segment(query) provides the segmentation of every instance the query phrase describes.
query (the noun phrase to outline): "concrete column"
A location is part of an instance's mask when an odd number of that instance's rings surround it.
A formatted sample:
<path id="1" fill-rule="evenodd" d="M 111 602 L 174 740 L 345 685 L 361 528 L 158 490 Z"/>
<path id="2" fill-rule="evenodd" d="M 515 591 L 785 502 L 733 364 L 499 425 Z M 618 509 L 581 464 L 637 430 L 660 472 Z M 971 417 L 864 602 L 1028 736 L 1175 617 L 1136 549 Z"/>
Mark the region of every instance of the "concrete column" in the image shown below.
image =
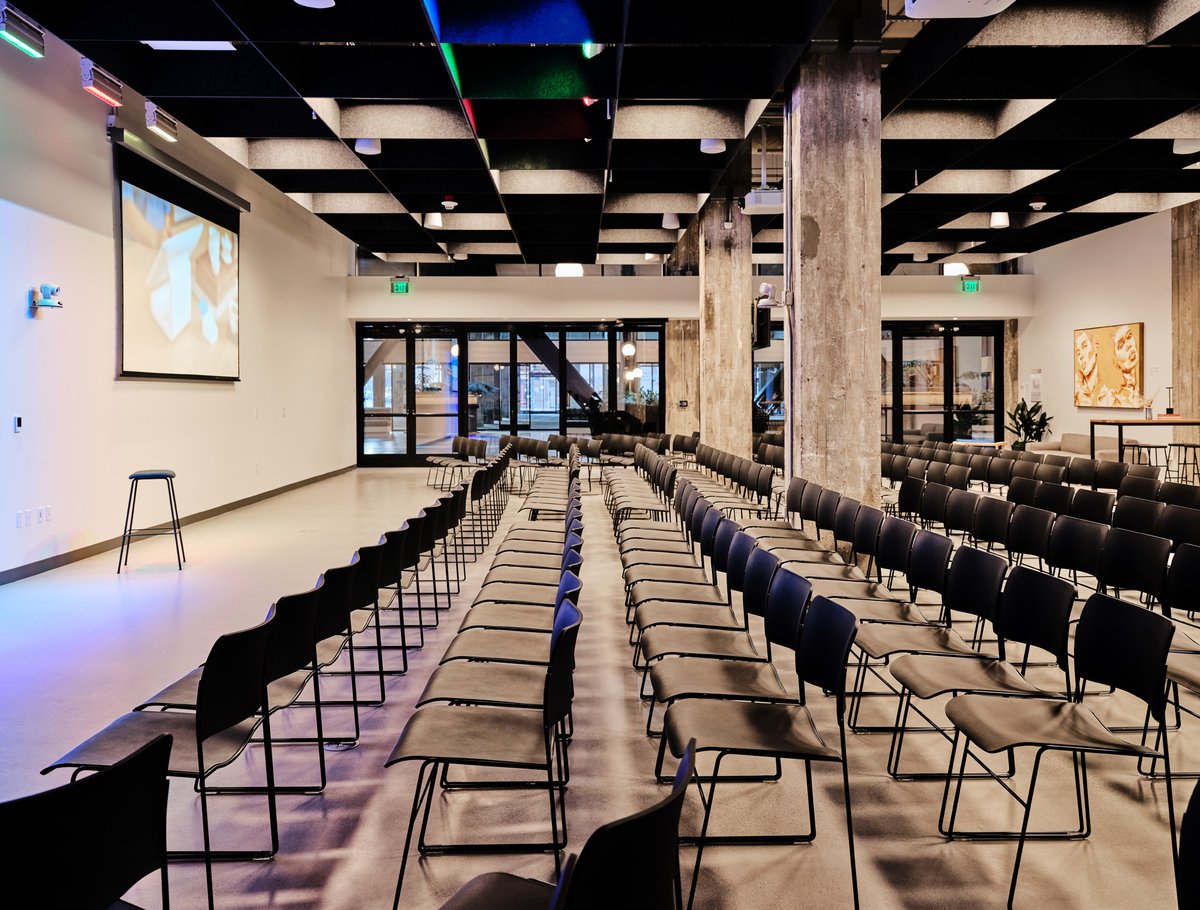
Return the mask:
<path id="1" fill-rule="evenodd" d="M 880 502 L 880 385 L 879 374 L 881 277 L 880 55 L 875 51 L 815 54 L 803 63 L 790 90 L 787 132 L 790 184 L 791 228 L 788 249 L 794 304 L 787 310 L 789 359 L 787 364 L 790 471 L 872 505 Z"/>
<path id="2" fill-rule="evenodd" d="M 724 200 L 710 200 L 700 214 L 700 342 L 699 385 L 701 438 L 704 443 L 743 457 L 751 456 L 752 364 L 752 301 L 748 292 L 752 279 L 752 241 L 750 219 L 736 206 L 731 207 L 732 228 L 723 227 L 726 215 Z"/>
<path id="3" fill-rule="evenodd" d="M 1020 400 L 1019 381 L 1019 321 L 1015 319 L 1007 319 L 1004 323 L 1004 412 L 1013 409 Z M 1000 414 L 1001 425 L 996 428 L 996 441 L 1007 439 L 1009 434 L 1005 427 L 1007 420 L 1005 414 Z"/>
<path id="4" fill-rule="evenodd" d="M 1172 209 L 1172 314 L 1171 335 L 1173 339 L 1172 356 L 1172 401 L 1176 414 L 1187 417 L 1200 416 L 1200 201 Z M 1175 442 L 1200 442 L 1200 428 L 1180 427 L 1173 430 Z M 1165 408 L 1165 396 L 1159 400 L 1161 408 Z"/>
<path id="5" fill-rule="evenodd" d="M 700 325 L 697 319 L 671 319 L 667 321 L 665 337 L 666 348 L 665 415 L 665 433 L 688 436 L 700 429 L 700 371 L 699 367 L 700 345 Z"/>

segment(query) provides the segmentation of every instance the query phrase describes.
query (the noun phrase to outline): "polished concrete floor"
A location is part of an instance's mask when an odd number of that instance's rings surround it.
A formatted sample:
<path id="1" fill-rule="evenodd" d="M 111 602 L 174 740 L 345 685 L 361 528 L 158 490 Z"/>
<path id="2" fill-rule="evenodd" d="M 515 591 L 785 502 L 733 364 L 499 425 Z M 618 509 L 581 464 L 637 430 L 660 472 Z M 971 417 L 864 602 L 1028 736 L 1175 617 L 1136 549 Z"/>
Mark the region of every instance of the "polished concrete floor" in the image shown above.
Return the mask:
<path id="1" fill-rule="evenodd" d="M 168 539 L 136 543 L 127 572 L 115 575 L 115 552 L 0 588 L 0 799 L 66 782 L 66 771 L 40 777 L 40 768 L 203 659 L 215 635 L 259 621 L 274 598 L 312 585 L 323 568 L 347 562 L 355 547 L 372 542 L 435 497 L 421 470 L 357 470 L 185 528 L 188 564 L 177 572 Z M 385 769 L 382 764 L 485 571 L 490 553 L 474 565 L 452 612 L 412 657 L 409 675 L 389 678 L 386 704 L 364 710 L 361 742 L 354 750 L 327 753 L 330 784 L 320 796 L 280 796 L 281 851 L 272 862 L 219 865 L 215 871 L 218 908 L 385 908 L 390 906 L 417 768 L 411 764 Z M 619 563 L 600 496 L 584 496 L 587 523 L 571 783 L 568 796 L 571 849 L 578 850 L 595 826 L 649 804 L 665 791 L 651 782 L 657 744 L 646 738 L 625 629 Z M 851 736 L 849 755 L 862 906 L 866 908 L 1003 908 L 1015 849 L 1010 843 L 948 843 L 935 833 L 941 783 L 895 783 L 885 775 L 886 736 Z M 1094 833 L 1087 841 L 1031 843 L 1027 850 L 1015 906 L 1069 908 L 1174 907 L 1164 785 L 1139 778 L 1128 760 L 1090 759 Z M 696 902 L 701 908 L 847 907 L 851 905 L 841 778 L 836 766 L 814 767 L 818 836 L 810 846 L 713 848 L 707 852 Z M 544 793 L 451 793 L 437 798 L 432 831 L 486 837 L 542 837 L 548 825 Z M 803 774 L 792 767 L 780 784 L 730 785 L 718 791 L 714 832 L 791 831 L 803 823 Z M 401 906 L 436 907 L 473 875 L 493 868 L 546 879 L 553 871 L 548 855 L 411 859 Z M 266 841 L 265 804 L 256 797 L 215 797 L 214 828 L 217 846 L 251 846 Z M 1074 810 L 1067 760 L 1048 758 L 1034 816 L 1035 827 L 1067 827 Z M 961 823 L 997 828 L 1019 822 L 1018 806 L 991 782 L 973 782 L 965 794 Z M 186 786 L 174 783 L 169 825 L 172 846 L 199 844 L 198 803 Z M 202 866 L 171 865 L 172 904 L 182 909 L 204 905 Z M 278 747 L 276 769 L 279 783 L 312 780 L 317 765 L 311 748 Z M 946 743 L 934 735 L 912 737 L 906 756 L 916 766 L 944 768 Z M 1188 720 L 1172 751 L 1178 768 L 1200 768 L 1199 725 Z M 261 751 L 256 747 L 222 774 L 226 782 L 261 779 Z M 1141 720 L 1135 704 L 1116 696 L 1097 700 L 1097 711 L 1119 723 Z M 817 692 L 809 696 L 818 725 L 836 742 L 832 703 Z M 276 735 L 306 729 L 309 713 L 299 709 L 276 723 Z M 891 720 L 893 701 L 879 698 L 865 705 L 864 720 Z M 685 833 L 698 830 L 698 801 L 692 791 L 683 818 Z M 348 710 L 329 710 L 327 731 L 349 730 Z M 157 906 L 156 885 L 147 882 L 132 897 L 147 907 Z M 1184 807 L 1192 785 L 1186 781 L 1175 794 L 1177 810 Z M 1030 756 L 1022 755 L 1017 784 L 1026 784 Z M 694 851 L 684 848 L 685 885 Z"/>

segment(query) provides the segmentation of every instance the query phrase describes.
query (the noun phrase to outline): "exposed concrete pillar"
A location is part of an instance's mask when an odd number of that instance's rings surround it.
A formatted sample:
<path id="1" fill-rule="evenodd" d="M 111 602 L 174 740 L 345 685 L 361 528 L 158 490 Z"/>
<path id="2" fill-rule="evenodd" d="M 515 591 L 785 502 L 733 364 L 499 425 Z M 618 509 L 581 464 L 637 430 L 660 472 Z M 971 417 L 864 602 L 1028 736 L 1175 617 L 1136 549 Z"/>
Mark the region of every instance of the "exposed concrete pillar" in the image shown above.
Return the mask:
<path id="1" fill-rule="evenodd" d="M 731 206 L 732 228 L 723 227 L 726 215 L 724 202 L 710 199 L 700 214 L 699 258 L 700 292 L 700 342 L 699 387 L 701 440 L 707 444 L 743 457 L 751 455 L 752 367 L 752 302 L 748 292 L 752 279 L 752 240 L 750 219 L 736 206 Z"/>
<path id="2" fill-rule="evenodd" d="M 688 436 L 700 429 L 700 371 L 699 367 L 700 345 L 700 324 L 698 319 L 671 319 L 667 321 L 665 337 L 666 349 L 666 372 L 665 391 L 669 397 L 665 402 L 665 433 Z"/>
<path id="3" fill-rule="evenodd" d="M 880 384 L 879 375 L 881 277 L 880 55 L 877 49 L 862 52 L 814 54 L 801 64 L 789 94 L 788 140 L 790 172 L 791 235 L 788 250 L 794 304 L 788 310 L 788 438 L 791 471 L 869 504 L 880 500 Z"/>
<path id="4" fill-rule="evenodd" d="M 1173 339 L 1172 368 L 1172 402 L 1176 413 L 1185 417 L 1200 416 L 1200 201 L 1172 209 L 1172 311 L 1171 335 Z M 1200 427 L 1178 427 L 1173 430 L 1175 442 L 1200 442 Z M 1165 396 L 1160 401 L 1165 408 Z"/>
<path id="5" fill-rule="evenodd" d="M 1004 325 L 1004 412 L 1013 409 L 1020 400 L 1019 383 L 1020 378 L 1019 349 L 1019 321 L 1015 319 L 1006 319 Z M 1009 434 L 1006 428 L 1007 418 L 1003 412 L 1000 416 L 1001 426 L 996 428 L 996 441 L 1007 439 Z"/>

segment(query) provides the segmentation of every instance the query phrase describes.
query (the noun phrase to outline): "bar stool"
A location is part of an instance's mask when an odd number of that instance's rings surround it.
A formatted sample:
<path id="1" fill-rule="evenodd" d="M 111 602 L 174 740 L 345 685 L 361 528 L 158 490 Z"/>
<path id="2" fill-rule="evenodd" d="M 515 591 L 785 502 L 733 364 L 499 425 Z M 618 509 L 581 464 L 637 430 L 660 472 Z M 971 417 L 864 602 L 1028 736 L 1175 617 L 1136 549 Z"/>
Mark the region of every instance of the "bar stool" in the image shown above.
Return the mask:
<path id="1" fill-rule="evenodd" d="M 1124 449 L 1130 456 L 1130 463 L 1166 467 L 1166 473 L 1170 474 L 1169 450 L 1167 444 L 1149 444 L 1133 442 L 1126 442 Z"/>
<path id="2" fill-rule="evenodd" d="M 122 566 L 127 564 L 132 538 L 171 534 L 174 538 L 178 567 L 182 570 L 182 564 L 186 559 L 183 546 L 179 515 L 173 482 L 176 475 L 174 471 L 163 469 L 152 469 L 132 472 L 129 476 L 131 483 L 118 560 L 117 574 L 120 574 Z M 169 528 L 156 528 L 134 529 L 133 524 L 139 482 L 145 480 L 162 480 L 166 481 L 171 519 Z"/>
<path id="3" fill-rule="evenodd" d="M 1182 483 L 1195 483 L 1200 482 L 1200 459 L 1198 455 L 1200 444 L 1194 443 L 1178 443 L 1174 442 L 1170 444 L 1170 449 L 1174 450 L 1175 468 L 1174 472 L 1176 481 Z M 1168 467 L 1168 476 L 1171 472 L 1170 467 Z"/>

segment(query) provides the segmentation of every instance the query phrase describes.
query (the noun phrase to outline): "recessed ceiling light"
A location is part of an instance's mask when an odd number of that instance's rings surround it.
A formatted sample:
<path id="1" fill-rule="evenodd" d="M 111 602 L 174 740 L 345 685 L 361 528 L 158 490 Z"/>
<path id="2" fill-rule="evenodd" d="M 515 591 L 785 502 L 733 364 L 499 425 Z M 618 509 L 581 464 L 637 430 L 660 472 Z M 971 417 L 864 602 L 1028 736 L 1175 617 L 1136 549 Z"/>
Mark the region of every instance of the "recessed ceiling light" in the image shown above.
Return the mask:
<path id="1" fill-rule="evenodd" d="M 912 261 L 922 263 L 927 262 L 929 258 L 929 254 L 926 252 L 917 252 L 912 254 Z"/>
<path id="2" fill-rule="evenodd" d="M 671 212 L 663 214 L 662 221 L 662 228 L 666 230 L 678 230 L 680 227 L 680 221 L 677 213 Z"/>
<path id="3" fill-rule="evenodd" d="M 558 263 L 555 268 L 555 277 L 582 277 L 585 272 L 581 263 Z"/>
<path id="4" fill-rule="evenodd" d="M 969 268 L 965 263 L 959 262 L 947 262 L 943 264 L 942 271 L 944 276 L 969 276 L 971 273 Z"/>
<path id="5" fill-rule="evenodd" d="M 209 41 L 199 40 L 142 40 L 141 43 L 159 51 L 236 51 L 235 47 L 231 42 L 224 40 Z"/>
<path id="6" fill-rule="evenodd" d="M 464 252 L 456 252 L 452 254 L 452 259 L 455 261 L 464 261 L 468 259 L 468 254 Z"/>
<path id="7" fill-rule="evenodd" d="M 443 227 L 442 214 L 438 212 L 429 212 L 424 217 L 424 227 L 427 229 L 440 229 Z"/>
<path id="8" fill-rule="evenodd" d="M 726 152 L 726 144 L 724 139 L 716 138 L 706 138 L 700 140 L 700 152 L 707 154 L 720 154 Z"/>
<path id="9" fill-rule="evenodd" d="M 326 9 L 334 7 L 336 0 L 293 0 L 296 4 L 307 8 L 316 9 Z"/>
<path id="10" fill-rule="evenodd" d="M 355 140 L 354 147 L 355 152 L 361 155 L 376 155 L 381 154 L 382 149 L 381 140 L 376 138 L 359 138 Z"/>
<path id="11" fill-rule="evenodd" d="M 990 214 L 989 227 L 993 229 L 999 229 L 1008 228 L 1010 224 L 1009 216 L 1007 212 L 993 212 Z"/>

